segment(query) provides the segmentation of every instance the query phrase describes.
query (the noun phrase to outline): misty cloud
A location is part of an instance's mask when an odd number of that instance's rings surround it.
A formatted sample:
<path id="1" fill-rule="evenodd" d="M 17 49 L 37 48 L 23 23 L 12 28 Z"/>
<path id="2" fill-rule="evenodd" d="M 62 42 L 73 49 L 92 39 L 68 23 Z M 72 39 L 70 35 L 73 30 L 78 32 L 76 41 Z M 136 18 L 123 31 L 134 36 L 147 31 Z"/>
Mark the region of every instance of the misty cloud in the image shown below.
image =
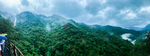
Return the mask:
<path id="1" fill-rule="evenodd" d="M 127 37 L 130 37 L 131 34 L 130 33 L 126 33 L 121 35 L 122 39 L 130 41 L 132 40 Z"/>
<path id="2" fill-rule="evenodd" d="M 39 14 L 43 14 L 47 16 L 52 16 L 50 15 L 56 14 L 60 15 L 66 18 L 70 18 L 78 22 L 81 22 L 92 25 L 93 24 L 105 25 L 109 25 L 125 27 L 144 27 L 148 24 L 150 24 L 150 1 L 148 0 L 12 0 L 1 0 L 0 3 L 0 10 L 3 11 L 9 12 L 13 14 L 17 14 L 22 12 L 24 11 L 28 11 Z"/>
<path id="3" fill-rule="evenodd" d="M 54 11 L 59 14 L 69 17 L 73 18 L 78 16 L 81 15 L 83 9 L 82 6 L 81 7 L 79 3 L 75 1 L 65 0 L 58 0 L 60 1 L 57 0 L 52 2 L 55 4 L 53 4 L 54 6 L 53 11 Z"/>
<path id="4" fill-rule="evenodd" d="M 96 1 L 89 0 L 87 3 L 87 5 L 85 9 L 86 9 L 88 13 L 95 15 L 97 15 L 97 14 L 100 10 L 102 6 L 101 5 L 99 0 L 94 0 Z"/>
<path id="5" fill-rule="evenodd" d="M 28 6 L 29 4 L 30 3 L 26 0 L 21 0 L 21 4 L 25 6 Z"/>

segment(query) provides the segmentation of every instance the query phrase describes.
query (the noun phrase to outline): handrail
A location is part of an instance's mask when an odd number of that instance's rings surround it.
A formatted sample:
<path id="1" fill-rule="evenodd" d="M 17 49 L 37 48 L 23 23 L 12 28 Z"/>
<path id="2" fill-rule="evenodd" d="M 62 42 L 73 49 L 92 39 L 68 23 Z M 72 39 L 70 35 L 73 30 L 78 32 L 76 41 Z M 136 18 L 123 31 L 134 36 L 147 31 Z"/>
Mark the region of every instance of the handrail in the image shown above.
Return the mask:
<path id="1" fill-rule="evenodd" d="M 16 44 L 11 43 L 9 39 L 7 43 L 8 45 L 8 47 L 10 51 L 13 55 L 14 56 L 18 56 L 17 52 L 18 51 L 20 55 L 19 56 L 24 56 L 22 52 L 16 47 Z"/>

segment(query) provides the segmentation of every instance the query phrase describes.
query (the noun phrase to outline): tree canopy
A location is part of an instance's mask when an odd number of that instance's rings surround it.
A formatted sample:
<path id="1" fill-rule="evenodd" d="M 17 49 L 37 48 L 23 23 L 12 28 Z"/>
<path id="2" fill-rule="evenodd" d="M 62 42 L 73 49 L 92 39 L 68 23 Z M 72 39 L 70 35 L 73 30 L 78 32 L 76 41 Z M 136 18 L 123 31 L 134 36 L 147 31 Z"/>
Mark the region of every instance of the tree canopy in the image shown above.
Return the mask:
<path id="1" fill-rule="evenodd" d="M 133 45 L 130 41 L 119 38 L 117 34 L 111 35 L 108 31 L 101 29 L 89 28 L 88 26 L 84 25 L 77 25 L 81 27 L 76 27 L 76 26 L 70 23 L 64 24 L 63 26 L 59 26 L 54 29 L 55 30 L 48 31 L 44 28 L 46 25 L 45 21 L 44 21 L 39 18 L 37 18 L 31 17 L 30 21 L 26 21 L 22 23 L 18 23 L 17 26 L 13 26 L 13 24 L 9 19 L 1 18 L 0 19 L 0 33 L 8 33 L 8 39 L 10 39 L 13 43 L 17 44 L 17 47 L 22 51 L 25 56 L 42 56 L 40 55 L 47 56 L 138 56 L 142 55 L 146 56 L 150 54 L 148 52 L 149 42 L 143 42 L 147 44 L 140 44 L 136 43 L 136 45 Z M 149 39 L 146 40 L 149 41 Z M 146 47 L 148 48 L 145 48 Z"/>

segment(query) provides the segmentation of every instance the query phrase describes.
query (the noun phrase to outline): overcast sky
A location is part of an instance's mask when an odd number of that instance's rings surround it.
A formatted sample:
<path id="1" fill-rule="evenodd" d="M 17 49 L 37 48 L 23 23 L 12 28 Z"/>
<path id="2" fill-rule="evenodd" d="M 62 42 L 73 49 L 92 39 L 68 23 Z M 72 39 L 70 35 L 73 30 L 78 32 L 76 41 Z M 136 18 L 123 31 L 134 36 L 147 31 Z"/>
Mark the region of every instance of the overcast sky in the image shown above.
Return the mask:
<path id="1" fill-rule="evenodd" d="M 24 11 L 28 11 L 39 14 L 43 14 L 49 16 L 53 15 L 54 14 L 58 14 L 66 18 L 71 19 L 72 19 L 78 22 L 82 22 L 90 25 L 94 24 L 103 25 L 109 25 L 125 27 L 140 27 L 140 28 L 144 27 L 148 24 L 150 24 L 150 0 L 0 0 L 0 10 L 3 11 L 9 12 L 15 15 Z"/>

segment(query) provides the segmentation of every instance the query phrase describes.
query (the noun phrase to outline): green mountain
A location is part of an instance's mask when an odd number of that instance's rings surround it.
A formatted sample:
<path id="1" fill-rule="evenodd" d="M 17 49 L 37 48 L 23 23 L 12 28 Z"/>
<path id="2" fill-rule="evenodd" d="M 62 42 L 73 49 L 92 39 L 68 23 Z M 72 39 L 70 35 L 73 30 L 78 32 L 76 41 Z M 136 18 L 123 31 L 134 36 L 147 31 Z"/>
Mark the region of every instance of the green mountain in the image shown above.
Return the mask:
<path id="1" fill-rule="evenodd" d="M 53 52 L 56 52 L 55 56 L 59 55 L 63 55 L 72 56 L 72 55 L 79 56 L 86 55 L 93 56 L 102 55 L 106 56 L 108 55 L 115 56 L 117 54 L 124 55 L 130 52 L 128 51 L 122 50 L 124 49 L 120 47 L 124 47 L 128 49 L 129 50 L 133 49 L 132 48 L 132 44 L 128 41 L 123 40 L 118 38 L 114 36 L 109 35 L 107 32 L 99 30 L 95 30 L 95 33 L 93 33 L 94 31 L 92 32 L 84 31 L 84 29 L 78 28 L 73 25 L 69 23 L 65 25 L 64 24 L 64 28 L 57 31 L 52 32 L 52 33 L 48 35 L 52 37 L 53 37 L 51 41 L 51 45 L 49 45 L 53 47 L 48 48 L 55 51 L 48 51 L 48 53 L 52 53 L 53 56 Z M 128 42 L 128 46 L 126 45 Z M 125 44 L 120 44 L 123 43 Z M 125 52 L 124 54 L 122 53 Z"/>
<path id="2" fill-rule="evenodd" d="M 140 31 L 136 31 L 131 29 L 126 29 L 119 27 L 107 25 L 107 26 L 93 25 L 92 26 L 93 28 L 100 29 L 104 30 L 110 33 L 110 34 L 117 35 L 117 37 L 121 37 L 119 36 L 126 33 L 128 33 L 132 34 L 132 37 L 128 37 L 131 38 L 133 40 L 137 39 L 140 35 L 141 37 L 141 32 Z"/>
<path id="3" fill-rule="evenodd" d="M 16 14 L 17 22 L 17 26 L 20 26 L 25 24 L 26 25 L 26 23 L 29 23 L 30 25 L 33 24 L 35 26 L 39 26 L 44 28 L 48 30 L 48 31 L 53 30 L 60 27 L 60 26 L 64 26 L 63 25 L 68 23 L 69 21 L 71 24 L 71 21 L 64 18 L 58 15 L 53 15 L 49 17 L 44 16 L 42 15 L 43 16 L 35 14 L 34 14 L 30 12 L 26 11 L 27 12 L 23 12 L 17 15 Z M 23 26 L 25 27 L 27 26 L 25 26 Z M 42 25 L 39 25 L 40 24 Z"/>
<path id="4" fill-rule="evenodd" d="M 150 30 L 150 24 L 149 24 L 143 28 L 141 29 L 144 31 Z"/>
<path id="5" fill-rule="evenodd" d="M 11 26 L 11 22 L 7 24 L 10 26 L 3 25 L 6 23 L 2 21 L 10 21 L 10 20 L 2 18 L 0 18 L 0 29 L 4 29 L 6 28 L 10 29 L 9 26 L 13 27 L 11 28 L 12 29 L 6 32 L 9 32 L 8 37 L 13 43 L 16 43 L 18 48 L 22 51 L 25 56 L 139 56 L 144 55 L 142 56 L 146 56 L 150 53 L 147 53 L 145 46 L 145 44 L 140 43 L 137 43 L 134 45 L 129 41 L 121 38 L 121 35 L 126 33 L 130 33 L 134 36 L 128 38 L 133 40 L 141 38 L 139 37 L 141 33 L 141 32 L 133 30 L 125 29 L 124 29 L 120 27 L 108 26 L 92 25 L 87 25 L 83 23 L 78 23 L 70 19 L 65 19 L 64 17 L 57 15 L 47 16 L 35 14 L 31 12 L 27 11 L 25 11 L 15 16 L 17 20 L 16 21 L 16 26 L 14 27 Z M 140 39 L 141 41 L 142 43 L 142 39 Z M 4 32 L 7 30 L 3 31 Z"/>

